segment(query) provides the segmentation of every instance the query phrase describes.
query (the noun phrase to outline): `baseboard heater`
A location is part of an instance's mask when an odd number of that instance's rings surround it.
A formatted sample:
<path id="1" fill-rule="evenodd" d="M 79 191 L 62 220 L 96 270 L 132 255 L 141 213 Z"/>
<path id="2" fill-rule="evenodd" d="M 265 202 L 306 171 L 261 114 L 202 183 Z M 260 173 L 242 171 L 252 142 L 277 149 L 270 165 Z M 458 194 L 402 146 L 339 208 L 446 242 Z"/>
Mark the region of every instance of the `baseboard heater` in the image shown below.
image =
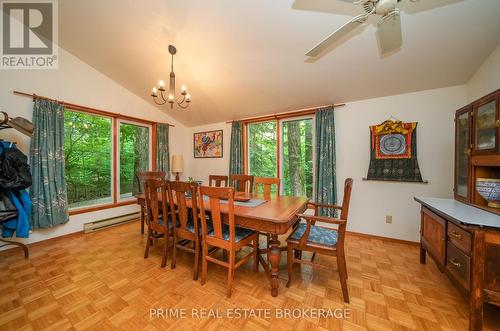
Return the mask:
<path id="1" fill-rule="evenodd" d="M 101 230 L 129 222 L 134 221 L 140 218 L 140 213 L 138 212 L 129 214 L 123 215 L 116 217 L 104 219 L 98 221 L 86 223 L 84 225 L 84 233 L 88 233 L 97 231 Z"/>

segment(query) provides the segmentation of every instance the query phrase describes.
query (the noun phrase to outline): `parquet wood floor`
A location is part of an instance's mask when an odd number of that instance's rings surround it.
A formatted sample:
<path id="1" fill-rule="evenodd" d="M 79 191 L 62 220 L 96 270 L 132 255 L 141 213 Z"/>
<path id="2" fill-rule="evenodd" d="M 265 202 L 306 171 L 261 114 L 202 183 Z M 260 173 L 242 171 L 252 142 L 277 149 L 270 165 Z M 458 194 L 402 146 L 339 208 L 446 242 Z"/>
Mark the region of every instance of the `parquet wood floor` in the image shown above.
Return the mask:
<path id="1" fill-rule="evenodd" d="M 226 270 L 210 263 L 205 287 L 192 279 L 192 255 L 181 251 L 176 270 L 170 269 L 170 258 L 166 269 L 160 269 L 160 245 L 153 248 L 148 259 L 143 259 L 145 236 L 140 236 L 139 223 L 135 222 L 91 234 L 78 234 L 32 245 L 29 259 L 24 259 L 20 250 L 16 249 L 0 253 L 0 330 L 110 330 L 114 329 L 131 330 L 269 330 L 468 330 L 468 303 L 464 297 L 436 267 L 430 260 L 425 266 L 419 264 L 418 247 L 412 245 L 348 235 L 346 243 L 349 288 L 351 303 L 343 305 L 338 273 L 324 270 L 313 270 L 309 266 L 295 267 L 293 284 L 288 290 L 285 286 L 286 278 L 285 254 L 282 258 L 280 294 L 274 299 L 270 294 L 268 280 L 261 268 L 259 273 L 252 273 L 250 263 L 236 271 L 232 298 L 226 298 Z M 281 319 L 272 314 L 270 318 L 196 318 L 192 319 L 174 318 L 150 318 L 150 308 L 209 308 L 221 310 L 236 308 L 268 308 L 274 311 L 281 308 L 345 308 L 351 310 L 347 319 L 321 318 Z M 488 305 L 485 314 L 485 327 L 491 330 L 500 330 L 500 309 Z M 318 257 L 318 262 L 335 265 L 333 258 Z"/>

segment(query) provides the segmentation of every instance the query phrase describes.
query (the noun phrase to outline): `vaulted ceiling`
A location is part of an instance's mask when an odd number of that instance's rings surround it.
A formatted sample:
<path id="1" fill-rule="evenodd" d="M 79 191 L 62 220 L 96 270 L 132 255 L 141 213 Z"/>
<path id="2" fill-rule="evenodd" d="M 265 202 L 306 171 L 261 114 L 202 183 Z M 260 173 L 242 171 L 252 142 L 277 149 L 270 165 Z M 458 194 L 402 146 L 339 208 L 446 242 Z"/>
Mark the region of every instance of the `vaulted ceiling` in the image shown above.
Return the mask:
<path id="1" fill-rule="evenodd" d="M 191 93 L 193 102 L 189 110 L 172 110 L 166 106 L 159 107 L 186 125 L 192 126 L 337 102 L 345 102 L 465 83 L 484 60 L 500 42 L 500 0 L 421 0 L 417 3 L 402 0 L 403 47 L 391 55 L 382 57 L 379 52 L 376 35 L 377 18 L 373 17 L 348 40 L 336 45 L 312 61 L 304 55 L 315 44 L 363 9 L 344 0 L 241 0 L 146 0 L 65 0 L 59 2 L 59 34 L 60 46 L 139 96 L 154 104 L 149 95 L 152 87 L 162 78 L 167 82 L 170 62 L 167 46 L 172 43 L 179 49 L 175 60 L 175 69 L 179 85 L 185 83 Z"/>

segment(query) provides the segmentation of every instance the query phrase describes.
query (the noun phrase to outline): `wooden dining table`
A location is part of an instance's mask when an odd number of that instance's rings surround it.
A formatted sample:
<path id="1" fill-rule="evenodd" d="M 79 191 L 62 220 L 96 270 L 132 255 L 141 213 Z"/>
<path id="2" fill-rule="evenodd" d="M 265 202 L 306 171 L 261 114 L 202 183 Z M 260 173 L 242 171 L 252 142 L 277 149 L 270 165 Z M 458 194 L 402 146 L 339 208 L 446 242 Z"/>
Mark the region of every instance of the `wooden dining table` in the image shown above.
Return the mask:
<path id="1" fill-rule="evenodd" d="M 259 260 L 270 277 L 271 293 L 273 297 L 277 296 L 279 287 L 278 275 L 281 256 L 281 250 L 278 235 L 286 233 L 298 220 L 297 215 L 304 212 L 307 209 L 308 197 L 280 196 L 272 196 L 265 200 L 263 195 L 258 193 L 244 193 L 252 199 L 263 199 L 265 202 L 255 207 L 235 204 L 234 208 L 235 220 L 236 225 L 242 227 L 264 233 L 268 233 L 270 236 L 268 251 L 268 262 L 266 262 L 259 253 Z M 227 221 L 227 217 L 228 209 L 226 204 L 221 204 L 221 212 L 223 215 L 223 221 Z M 144 193 L 137 195 L 137 203 L 143 208 L 145 204 Z M 208 201 L 204 201 L 204 206 L 206 211 L 210 211 L 210 205 Z M 187 204 L 190 208 L 191 199 L 188 199 Z M 237 195 L 242 193 L 235 193 Z"/>

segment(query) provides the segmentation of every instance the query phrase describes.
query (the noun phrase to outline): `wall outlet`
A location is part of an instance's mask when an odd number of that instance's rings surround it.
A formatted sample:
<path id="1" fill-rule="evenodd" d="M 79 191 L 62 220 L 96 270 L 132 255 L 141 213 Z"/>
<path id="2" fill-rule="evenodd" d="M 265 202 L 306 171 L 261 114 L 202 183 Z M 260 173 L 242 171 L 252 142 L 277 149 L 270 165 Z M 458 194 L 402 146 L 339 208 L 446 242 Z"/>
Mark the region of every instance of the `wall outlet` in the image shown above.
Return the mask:
<path id="1" fill-rule="evenodd" d="M 392 224 L 392 215 L 386 215 L 386 223 L 391 224 Z"/>

